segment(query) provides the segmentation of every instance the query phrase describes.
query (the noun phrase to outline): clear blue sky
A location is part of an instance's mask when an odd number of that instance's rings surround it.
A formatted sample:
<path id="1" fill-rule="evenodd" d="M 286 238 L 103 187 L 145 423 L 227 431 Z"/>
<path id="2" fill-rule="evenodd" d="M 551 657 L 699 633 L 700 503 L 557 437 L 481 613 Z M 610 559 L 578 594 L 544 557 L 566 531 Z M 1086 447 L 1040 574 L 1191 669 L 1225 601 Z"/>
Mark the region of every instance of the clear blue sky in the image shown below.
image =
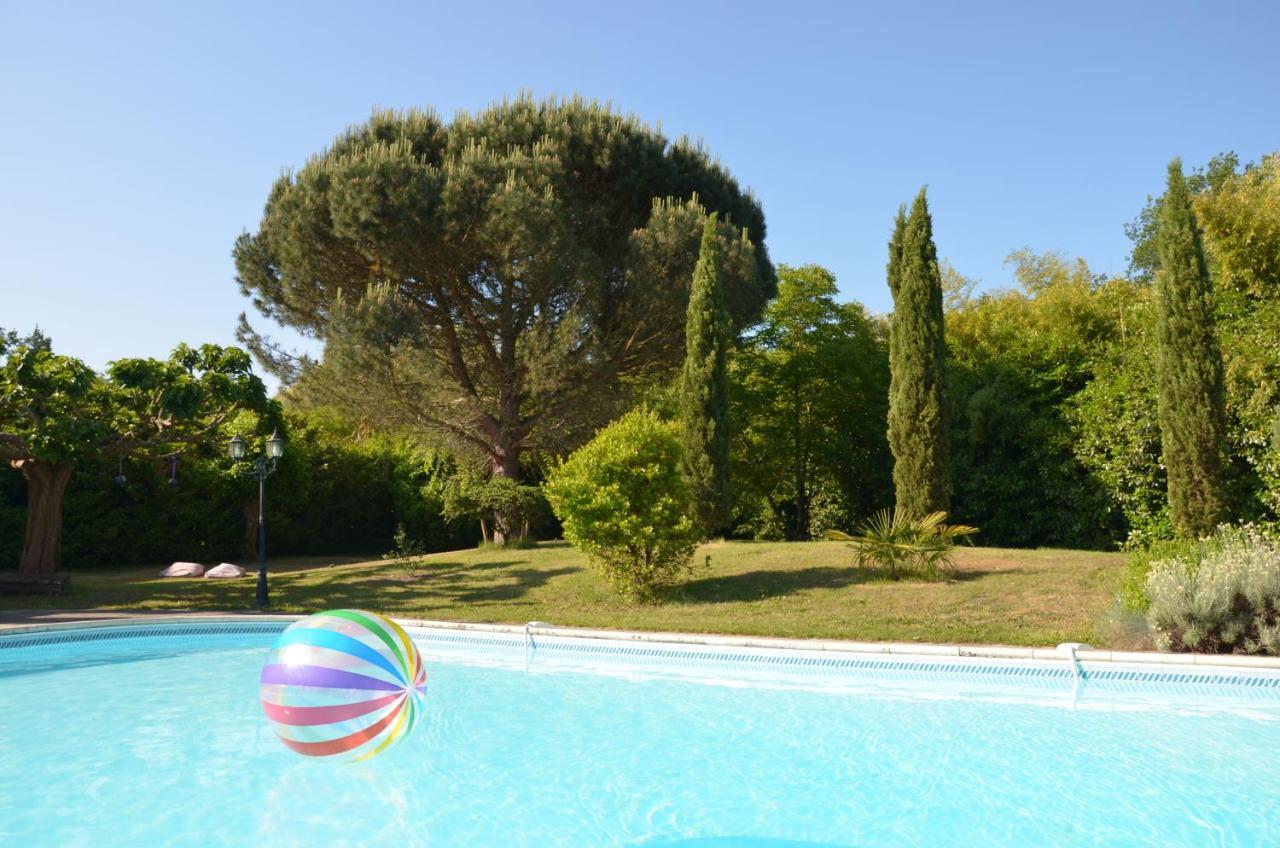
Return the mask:
<path id="1" fill-rule="evenodd" d="M 657 3 L 404 3 L 61 3 L 0 1 L 0 326 L 25 330 L 38 323 L 61 350 L 99 366 L 119 356 L 164 355 L 177 341 L 231 342 L 237 314 L 248 306 L 235 287 L 229 251 L 238 232 L 255 227 L 271 181 L 378 106 L 434 105 L 445 116 L 527 89 L 538 95 L 575 92 L 607 100 L 674 135 L 698 135 L 763 202 L 775 262 L 825 264 L 837 273 L 844 294 L 882 312 L 890 306 L 883 273 L 891 216 L 924 183 L 929 184 L 939 252 L 987 287 L 1005 284 L 1004 256 L 1018 246 L 1085 256 L 1097 272 L 1123 271 L 1128 247 L 1122 227 L 1161 186 L 1166 161 L 1178 154 L 1190 165 L 1229 149 L 1250 160 L 1280 146 L 1280 3 Z"/>

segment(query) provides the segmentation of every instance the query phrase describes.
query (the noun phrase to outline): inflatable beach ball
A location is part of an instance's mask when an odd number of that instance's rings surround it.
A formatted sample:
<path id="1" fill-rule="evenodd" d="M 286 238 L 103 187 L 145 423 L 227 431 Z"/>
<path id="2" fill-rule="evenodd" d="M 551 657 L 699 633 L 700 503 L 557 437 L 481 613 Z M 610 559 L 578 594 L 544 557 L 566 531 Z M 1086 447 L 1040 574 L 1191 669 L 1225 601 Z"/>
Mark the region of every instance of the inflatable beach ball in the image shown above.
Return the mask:
<path id="1" fill-rule="evenodd" d="M 372 757 L 411 733 L 423 707 L 426 673 L 418 649 L 400 626 L 383 616 L 359 610 L 331 610 L 300 619 L 284 631 L 272 649 L 260 675 L 260 703 L 274 731 L 287 746 L 302 755 L 348 761 Z"/>

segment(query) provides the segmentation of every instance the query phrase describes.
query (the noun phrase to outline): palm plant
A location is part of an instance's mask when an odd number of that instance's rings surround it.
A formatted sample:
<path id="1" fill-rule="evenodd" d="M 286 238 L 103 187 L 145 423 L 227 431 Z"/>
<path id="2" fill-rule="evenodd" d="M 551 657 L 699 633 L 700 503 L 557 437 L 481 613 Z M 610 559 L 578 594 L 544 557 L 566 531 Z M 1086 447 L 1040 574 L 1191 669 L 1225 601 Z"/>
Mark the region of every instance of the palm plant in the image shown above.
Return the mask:
<path id="1" fill-rule="evenodd" d="M 885 509 L 876 513 L 852 535 L 836 530 L 827 530 L 824 535 L 827 539 L 846 542 L 855 552 L 858 566 L 873 565 L 880 568 L 891 579 L 898 580 L 908 575 L 930 580 L 940 579 L 955 566 L 953 555 L 957 540 L 965 540 L 980 531 L 974 526 L 945 524 L 946 512 L 939 511 L 917 518 L 898 510 Z"/>

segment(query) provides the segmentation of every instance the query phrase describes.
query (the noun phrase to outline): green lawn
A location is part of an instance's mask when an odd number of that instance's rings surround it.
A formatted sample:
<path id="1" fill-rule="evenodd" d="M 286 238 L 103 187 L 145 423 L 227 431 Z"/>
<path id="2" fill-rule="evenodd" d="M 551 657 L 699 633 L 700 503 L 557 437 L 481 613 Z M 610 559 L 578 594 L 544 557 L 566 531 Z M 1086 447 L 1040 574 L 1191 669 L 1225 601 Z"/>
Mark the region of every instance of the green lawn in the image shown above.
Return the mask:
<path id="1" fill-rule="evenodd" d="M 642 606 L 621 601 L 575 550 L 559 543 L 526 550 L 470 550 L 436 554 L 410 562 L 295 559 L 272 563 L 271 587 L 276 611 L 309 613 L 327 608 L 358 607 L 409 617 L 522 624 L 533 619 L 568 626 L 867 640 L 984 643 L 1043 646 L 1066 641 L 1095 641 L 1095 626 L 1111 607 L 1125 559 L 1123 554 L 1059 550 L 960 548 L 954 579 L 946 583 L 890 582 L 852 565 L 851 552 L 839 542 L 784 543 L 722 542 L 703 546 L 696 561 L 710 555 L 710 567 L 702 568 L 664 605 Z M 253 574 L 241 580 L 159 579 L 154 568 L 75 571 L 71 594 L 55 597 L 2 597 L 0 609 L 64 608 L 242 610 L 253 605 Z"/>

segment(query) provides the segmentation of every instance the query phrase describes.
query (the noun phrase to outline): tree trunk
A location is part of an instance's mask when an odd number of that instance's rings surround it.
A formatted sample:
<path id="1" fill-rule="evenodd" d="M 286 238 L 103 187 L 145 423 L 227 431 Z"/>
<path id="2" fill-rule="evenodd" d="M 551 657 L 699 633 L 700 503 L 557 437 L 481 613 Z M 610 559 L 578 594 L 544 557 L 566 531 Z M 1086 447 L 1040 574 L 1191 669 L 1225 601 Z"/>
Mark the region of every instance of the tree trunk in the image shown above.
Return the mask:
<path id="1" fill-rule="evenodd" d="M 792 471 L 795 507 L 792 524 L 788 532 L 788 541 L 808 541 L 810 525 L 810 496 L 807 484 L 807 467 L 805 449 L 802 433 L 803 425 L 806 419 L 802 412 L 802 403 L 799 385 L 794 385 L 793 420 L 798 423 L 794 430 Z"/>
<path id="2" fill-rule="evenodd" d="M 489 434 L 493 445 L 493 479 L 504 478 L 518 484 L 520 480 L 519 458 L 524 440 L 528 433 L 529 422 L 521 423 L 522 394 L 516 355 L 517 341 L 520 333 L 514 307 L 516 291 L 509 281 L 504 281 L 498 312 L 499 331 L 496 349 L 500 378 L 497 415 Z M 492 543 L 504 545 L 523 539 L 520 509 L 500 502 L 494 507 L 492 526 Z"/>
<path id="3" fill-rule="evenodd" d="M 797 469 L 794 485 L 794 509 L 791 527 L 789 528 L 788 541 L 808 541 L 810 537 L 809 533 L 810 517 L 810 498 L 804 473 Z"/>
<path id="4" fill-rule="evenodd" d="M 75 467 L 68 463 L 53 463 L 37 460 L 20 460 L 11 464 L 26 478 L 28 489 L 27 519 L 23 552 L 19 564 L 19 572 L 25 575 L 48 574 L 58 572 L 60 564 L 63 497 Z"/>
<path id="5" fill-rule="evenodd" d="M 499 545 L 506 545 L 523 540 L 522 519 L 518 509 L 500 506 L 494 509 L 492 525 L 492 543 Z M 506 478 L 518 483 L 520 479 L 520 473 L 518 457 L 518 448 L 508 448 L 501 451 L 498 457 L 494 459 L 493 474 L 494 478 Z"/>

